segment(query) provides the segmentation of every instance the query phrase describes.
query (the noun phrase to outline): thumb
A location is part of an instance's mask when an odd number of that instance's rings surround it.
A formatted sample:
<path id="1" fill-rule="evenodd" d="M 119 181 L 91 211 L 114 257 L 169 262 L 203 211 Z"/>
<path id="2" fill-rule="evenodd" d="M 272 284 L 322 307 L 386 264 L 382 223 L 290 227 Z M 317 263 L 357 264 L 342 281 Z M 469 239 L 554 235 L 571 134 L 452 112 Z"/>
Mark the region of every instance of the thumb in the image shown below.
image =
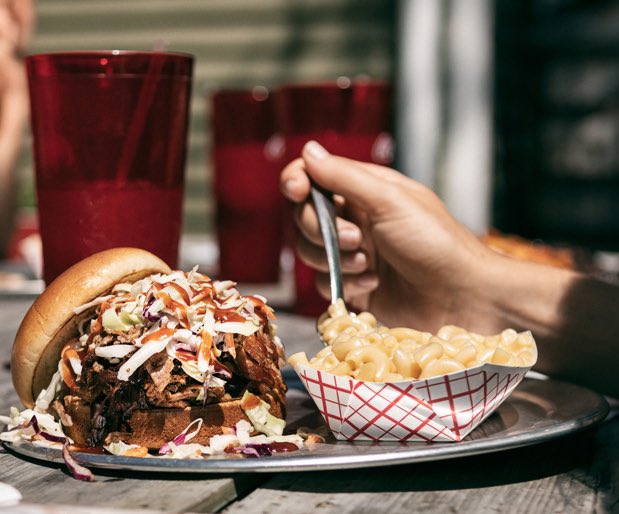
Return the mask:
<path id="1" fill-rule="evenodd" d="M 310 141 L 303 148 L 302 155 L 308 175 L 321 187 L 350 201 L 370 209 L 384 205 L 390 196 L 389 189 L 385 187 L 387 183 L 399 182 L 402 177 L 398 172 L 390 169 L 371 165 L 361 162 L 330 154 L 325 148 L 315 141 Z"/>

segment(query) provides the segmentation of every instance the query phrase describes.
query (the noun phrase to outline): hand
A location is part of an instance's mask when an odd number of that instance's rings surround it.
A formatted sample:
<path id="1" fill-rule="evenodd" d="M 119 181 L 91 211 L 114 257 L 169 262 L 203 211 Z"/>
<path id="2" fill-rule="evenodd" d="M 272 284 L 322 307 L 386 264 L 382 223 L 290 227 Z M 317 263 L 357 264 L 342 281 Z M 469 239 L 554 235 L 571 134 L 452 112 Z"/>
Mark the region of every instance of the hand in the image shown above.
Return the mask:
<path id="1" fill-rule="evenodd" d="M 295 216 L 301 233 L 298 245 L 298 253 L 302 260 L 318 271 L 318 288 L 325 297 L 329 296 L 326 258 L 314 209 L 308 198 L 310 189 L 309 176 L 322 187 L 335 193 L 341 216 L 337 221 L 342 260 L 346 301 L 355 308 L 371 311 L 379 320 L 388 325 L 405 325 L 433 332 L 445 323 L 457 324 L 485 333 L 500 330 L 491 316 L 481 317 L 475 314 L 474 306 L 481 292 L 480 271 L 486 262 L 497 257 L 469 231 L 452 217 L 438 198 L 431 190 L 391 169 L 373 164 L 359 162 L 331 155 L 317 143 L 309 142 L 304 149 L 301 157 L 287 166 L 281 177 L 282 191 L 287 198 L 298 204 Z"/>
<path id="2" fill-rule="evenodd" d="M 31 38 L 34 22 L 34 8 L 32 0 L 0 0 L 0 51 L 13 55 L 19 56 L 23 53 Z"/>
<path id="3" fill-rule="evenodd" d="M 619 288 L 573 271 L 505 257 L 488 249 L 470 232 L 453 218 L 432 191 L 390 169 L 329 155 L 324 148 L 313 142 L 305 146 L 301 158 L 289 164 L 282 173 L 281 186 L 285 196 L 297 204 L 296 217 L 301 233 L 298 250 L 302 259 L 320 272 L 318 276 L 320 290 L 326 296 L 328 289 L 326 260 L 314 210 L 307 200 L 310 188 L 308 175 L 318 184 L 336 194 L 341 216 L 338 221 L 346 299 L 352 306 L 370 311 L 387 326 L 404 326 L 434 332 L 443 324 L 454 324 L 488 336 L 508 327 L 532 331 L 538 343 L 539 358 L 536 369 L 544 373 L 586 385 L 619 398 L 617 335 L 619 321 L 616 312 L 619 301 Z"/>
<path id="4" fill-rule="evenodd" d="M 24 127 L 28 113 L 27 85 L 24 68 L 20 58 L 30 37 L 33 23 L 33 6 L 31 0 L 0 0 L 0 256 L 4 253 L 13 229 L 13 220 L 17 205 L 16 201 L 19 196 L 17 192 L 18 182 L 16 168 L 18 158 L 22 143 Z"/>

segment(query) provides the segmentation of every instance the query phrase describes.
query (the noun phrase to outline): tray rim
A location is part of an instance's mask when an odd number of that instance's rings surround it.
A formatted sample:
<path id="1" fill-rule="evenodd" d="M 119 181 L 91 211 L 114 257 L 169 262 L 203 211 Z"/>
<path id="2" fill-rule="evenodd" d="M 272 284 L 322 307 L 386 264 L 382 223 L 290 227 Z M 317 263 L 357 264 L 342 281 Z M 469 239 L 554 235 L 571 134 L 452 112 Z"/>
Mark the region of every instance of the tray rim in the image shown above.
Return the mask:
<path id="1" fill-rule="evenodd" d="M 314 454 L 307 450 L 259 459 L 240 459 L 220 458 L 186 459 L 142 458 L 72 452 L 74 457 L 82 465 L 100 470 L 134 471 L 160 473 L 263 473 L 350 469 L 444 460 L 496 452 L 541 443 L 586 429 L 602 421 L 608 414 L 610 407 L 603 396 L 585 387 L 549 379 L 524 378 L 523 383 L 547 382 L 548 384 L 573 388 L 582 394 L 591 396 L 595 402 L 578 415 L 571 418 L 510 435 L 469 439 L 458 442 L 432 443 L 407 443 L 405 449 L 391 450 L 404 444 L 398 442 L 384 443 L 355 442 L 337 441 L 334 446 L 341 447 L 384 446 L 385 451 L 381 452 L 341 454 Z M 37 446 L 24 441 L 16 443 L 4 442 L 4 446 L 12 453 L 51 463 L 63 463 L 62 452 L 58 449 Z M 498 410 L 512 403 L 514 396 L 518 397 L 519 386 Z M 538 392 L 537 398 L 547 402 Z"/>

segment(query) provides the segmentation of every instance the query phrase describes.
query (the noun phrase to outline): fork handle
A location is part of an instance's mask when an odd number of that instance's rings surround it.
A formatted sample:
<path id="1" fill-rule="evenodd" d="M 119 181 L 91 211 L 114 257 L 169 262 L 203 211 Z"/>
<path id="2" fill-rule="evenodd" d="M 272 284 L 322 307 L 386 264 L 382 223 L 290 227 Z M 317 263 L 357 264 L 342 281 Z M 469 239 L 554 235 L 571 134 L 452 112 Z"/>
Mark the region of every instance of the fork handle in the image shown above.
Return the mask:
<path id="1" fill-rule="evenodd" d="M 323 239 L 326 251 L 330 278 L 331 302 L 333 304 L 339 299 L 343 299 L 343 285 L 340 258 L 339 243 L 336 226 L 336 212 L 332 193 L 323 189 L 312 182 L 311 194 L 316 210 Z"/>

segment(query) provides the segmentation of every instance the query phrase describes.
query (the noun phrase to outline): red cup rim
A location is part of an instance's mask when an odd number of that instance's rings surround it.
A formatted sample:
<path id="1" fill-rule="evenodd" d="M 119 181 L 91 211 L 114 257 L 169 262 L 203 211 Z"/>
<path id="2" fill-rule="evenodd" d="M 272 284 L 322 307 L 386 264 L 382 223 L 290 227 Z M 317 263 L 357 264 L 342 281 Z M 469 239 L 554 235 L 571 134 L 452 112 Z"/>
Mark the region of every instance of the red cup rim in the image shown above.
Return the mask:
<path id="1" fill-rule="evenodd" d="M 325 91 L 332 91 L 353 89 L 357 87 L 362 87 L 376 89 L 392 87 L 392 83 L 389 80 L 365 78 L 355 78 L 341 77 L 340 79 L 329 81 L 305 82 L 292 83 L 282 84 L 276 91 L 314 91 L 318 90 Z"/>
<path id="2" fill-rule="evenodd" d="M 131 50 L 124 50 L 114 49 L 112 50 L 86 50 L 64 51 L 56 51 L 36 53 L 27 55 L 26 58 L 55 57 L 80 57 L 91 56 L 95 57 L 118 56 L 130 56 L 134 55 L 141 56 L 146 56 L 156 54 L 160 54 L 173 57 L 182 57 L 194 60 L 194 55 L 186 52 L 166 51 L 153 51 Z"/>
<path id="3" fill-rule="evenodd" d="M 273 97 L 276 92 L 274 89 L 259 85 L 249 88 L 217 88 L 206 92 L 205 95 L 212 98 L 250 98 L 258 102 L 265 101 Z"/>
<path id="4" fill-rule="evenodd" d="M 192 54 L 181 52 L 153 51 L 118 50 L 80 50 L 78 51 L 61 51 L 32 54 L 25 57 L 25 61 L 29 75 L 42 76 L 77 75 L 97 75 L 106 74 L 103 70 L 94 68 L 93 62 L 99 59 L 109 59 L 115 68 L 110 65 L 110 70 L 114 69 L 114 76 L 131 75 L 147 75 L 149 70 L 136 69 L 136 63 L 128 60 L 133 57 L 149 59 L 155 56 L 161 57 L 165 67 L 156 72 L 158 76 L 170 75 L 191 77 L 194 58 Z M 70 67 L 73 61 L 77 62 L 89 58 L 88 65 L 79 70 L 66 69 L 65 65 Z"/>

